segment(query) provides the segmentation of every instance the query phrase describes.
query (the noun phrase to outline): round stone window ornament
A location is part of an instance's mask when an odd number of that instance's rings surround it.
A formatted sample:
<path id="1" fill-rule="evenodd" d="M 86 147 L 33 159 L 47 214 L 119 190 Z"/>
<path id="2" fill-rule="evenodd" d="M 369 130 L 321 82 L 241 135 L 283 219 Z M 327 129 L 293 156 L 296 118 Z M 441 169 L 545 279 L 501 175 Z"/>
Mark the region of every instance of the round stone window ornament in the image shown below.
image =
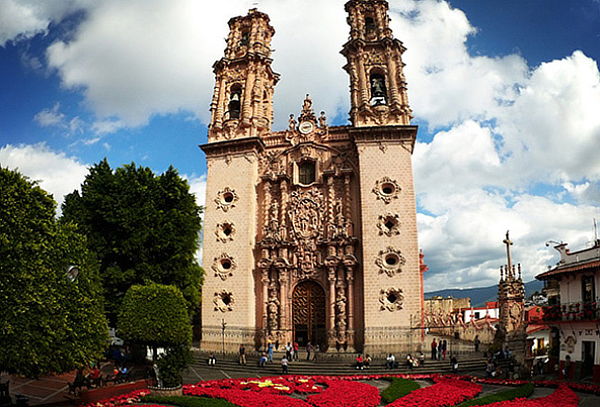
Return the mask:
<path id="1" fill-rule="evenodd" d="M 223 289 L 222 291 L 214 293 L 214 297 L 213 302 L 215 311 L 219 311 L 224 312 L 232 311 L 235 303 L 232 292 L 227 291 Z"/>
<path id="2" fill-rule="evenodd" d="M 214 258 L 213 264 L 211 267 L 215 273 L 215 277 L 219 277 L 224 281 L 229 277 L 233 276 L 233 272 L 237 267 L 237 265 L 232 257 L 225 253 L 223 253 L 219 256 Z"/>
<path id="3" fill-rule="evenodd" d="M 400 234 L 400 225 L 399 214 L 387 213 L 383 215 L 379 215 L 378 220 L 377 226 L 379 230 L 379 235 L 385 235 L 389 237 Z"/>
<path id="4" fill-rule="evenodd" d="M 376 196 L 378 200 L 382 200 L 385 204 L 389 204 L 393 199 L 398 199 L 399 193 L 401 190 L 401 188 L 397 181 L 393 180 L 388 177 L 384 177 L 379 180 L 377 180 L 375 186 L 372 191 Z"/>
<path id="5" fill-rule="evenodd" d="M 223 243 L 227 243 L 228 241 L 232 241 L 236 231 L 234 224 L 231 222 L 224 222 L 222 223 L 218 223 L 216 227 L 215 233 L 217 240 Z"/>
<path id="6" fill-rule="evenodd" d="M 380 311 L 398 311 L 402 309 L 403 301 L 404 297 L 402 289 L 396 288 L 389 288 L 385 289 L 380 289 L 380 296 L 379 300 L 380 304 Z"/>
<path id="7" fill-rule="evenodd" d="M 229 187 L 226 187 L 219 191 L 218 190 L 217 196 L 214 201 L 216 203 L 217 209 L 220 209 L 226 212 L 231 208 L 235 207 L 235 203 L 237 202 L 239 198 L 235 191 Z"/>
<path id="8" fill-rule="evenodd" d="M 397 250 L 391 247 L 387 247 L 385 250 L 381 250 L 376 258 L 375 262 L 379 269 L 379 273 L 382 274 L 384 273 L 390 277 L 393 277 L 396 273 L 400 273 L 402 271 L 402 267 L 406 262 L 406 260 L 402 254 L 400 250 Z"/>

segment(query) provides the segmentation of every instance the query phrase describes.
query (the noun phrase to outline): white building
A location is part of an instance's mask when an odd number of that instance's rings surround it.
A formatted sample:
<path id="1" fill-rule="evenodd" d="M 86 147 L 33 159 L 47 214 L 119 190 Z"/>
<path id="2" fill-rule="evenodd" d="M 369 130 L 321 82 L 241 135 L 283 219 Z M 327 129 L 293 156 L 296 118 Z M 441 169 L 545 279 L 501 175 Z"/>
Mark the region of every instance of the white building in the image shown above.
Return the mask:
<path id="1" fill-rule="evenodd" d="M 498 319 L 500 314 L 497 302 L 493 301 L 494 302 L 487 302 L 485 307 L 477 307 L 465 308 L 461 310 L 463 314 L 463 319 L 465 323 L 469 323 L 472 319 L 477 320 L 486 318 L 486 316 L 493 319 Z"/>
<path id="2" fill-rule="evenodd" d="M 554 343 L 555 355 L 559 360 L 562 367 L 566 365 L 568 378 L 577 379 L 585 377 L 592 377 L 594 381 L 600 381 L 600 310 L 598 306 L 599 299 L 595 287 L 600 285 L 600 240 L 596 240 L 593 247 L 574 252 L 570 252 L 565 242 L 554 247 L 560 254 L 560 259 L 556 266 L 546 272 L 536 276 L 537 279 L 545 281 L 548 294 L 548 306 L 544 308 L 544 321 L 552 327 L 551 339 Z"/>

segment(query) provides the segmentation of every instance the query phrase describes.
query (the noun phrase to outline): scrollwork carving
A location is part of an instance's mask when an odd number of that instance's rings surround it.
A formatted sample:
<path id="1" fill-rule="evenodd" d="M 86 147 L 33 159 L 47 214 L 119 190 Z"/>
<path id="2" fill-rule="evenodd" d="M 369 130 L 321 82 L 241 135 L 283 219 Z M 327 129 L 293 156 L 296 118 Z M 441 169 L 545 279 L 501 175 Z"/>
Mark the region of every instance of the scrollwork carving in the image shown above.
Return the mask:
<path id="1" fill-rule="evenodd" d="M 380 289 L 380 296 L 379 300 L 380 304 L 380 310 L 385 311 L 397 311 L 402 309 L 404 297 L 402 289 L 396 288 L 389 288 L 385 289 Z"/>
<path id="2" fill-rule="evenodd" d="M 376 195 L 377 199 L 381 200 L 388 204 L 394 199 L 398 199 L 399 193 L 402 190 L 398 182 L 388 177 L 384 177 L 379 180 L 377 180 L 375 186 L 371 191 Z"/>
<path id="3" fill-rule="evenodd" d="M 224 222 L 222 223 L 218 223 L 216 227 L 215 233 L 217 240 L 223 243 L 226 243 L 233 240 L 233 238 L 236 232 L 236 229 L 233 223 L 229 222 Z"/>
<path id="4" fill-rule="evenodd" d="M 387 247 L 385 250 L 381 250 L 376 258 L 375 263 L 379 268 L 379 273 L 381 274 L 386 273 L 389 277 L 393 277 L 397 273 L 402 271 L 402 267 L 406 262 L 406 261 L 400 250 L 397 250 L 391 247 Z"/>
<path id="5" fill-rule="evenodd" d="M 228 277 L 233 276 L 233 272 L 237 267 L 236 263 L 232 257 L 225 253 L 222 254 L 214 258 L 213 264 L 211 267 L 215 273 L 215 277 L 220 277 L 224 282 Z"/>
<path id="6" fill-rule="evenodd" d="M 385 235 L 389 237 L 400 234 L 400 222 L 398 214 L 388 212 L 383 215 L 379 215 L 378 220 L 377 226 L 379 230 L 379 235 Z"/>
<path id="7" fill-rule="evenodd" d="M 237 194 L 234 190 L 229 187 L 226 187 L 219 191 L 218 190 L 217 197 L 213 200 L 216 204 L 217 209 L 221 209 L 225 212 L 234 207 L 239 198 Z"/>
<path id="8" fill-rule="evenodd" d="M 228 312 L 233 310 L 235 302 L 232 292 L 224 290 L 214 293 L 214 297 L 213 302 L 215 311 Z"/>

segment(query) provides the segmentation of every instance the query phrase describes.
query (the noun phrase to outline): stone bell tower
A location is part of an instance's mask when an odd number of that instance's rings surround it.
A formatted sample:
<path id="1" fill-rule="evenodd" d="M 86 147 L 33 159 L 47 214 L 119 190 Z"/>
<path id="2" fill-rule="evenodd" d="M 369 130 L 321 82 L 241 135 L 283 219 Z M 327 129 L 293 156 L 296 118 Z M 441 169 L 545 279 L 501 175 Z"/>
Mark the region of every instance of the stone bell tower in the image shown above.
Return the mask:
<path id="1" fill-rule="evenodd" d="M 246 16 L 232 18 L 229 22 L 230 31 L 224 56 L 213 65 L 216 80 L 211 107 L 211 119 L 208 136 L 210 141 L 258 136 L 270 131 L 273 118 L 273 91 L 280 76 L 271 70 L 271 50 L 270 45 L 274 30 L 269 23 L 269 16 L 252 8 Z"/>
<path id="2" fill-rule="evenodd" d="M 254 344 L 256 331 L 255 314 L 256 301 L 254 274 L 255 261 L 253 253 L 257 230 L 257 213 L 259 206 L 256 186 L 259 182 L 258 165 L 259 157 L 265 146 L 262 138 L 271 132 L 273 113 L 272 97 L 279 75 L 271 70 L 270 45 L 274 30 L 269 23 L 269 16 L 252 8 L 246 16 L 235 17 L 229 20 L 230 31 L 224 56 L 214 64 L 215 81 L 214 94 L 210 107 L 211 113 L 207 144 L 200 146 L 207 156 L 207 175 L 203 263 L 206 275 L 203 287 L 202 312 L 202 345 L 204 349 L 220 350 L 224 342 L 228 351 L 236 350 L 240 343 Z"/>
<path id="3" fill-rule="evenodd" d="M 362 270 L 362 317 L 364 351 L 373 354 L 386 350 L 407 351 L 415 348 L 420 340 L 421 298 L 422 281 L 420 272 L 416 220 L 416 208 L 411 159 L 418 127 L 410 125 L 411 113 L 409 106 L 401 56 L 405 49 L 400 41 L 394 38 L 389 26 L 388 3 L 384 0 L 349 0 L 345 6 L 351 36 L 340 52 L 348 59 L 344 68 L 350 76 L 351 105 L 350 116 L 352 126 L 349 131 L 357 150 L 359 163 Z"/>
<path id="4" fill-rule="evenodd" d="M 350 26 L 350 39 L 344 46 L 342 52 L 348 61 L 344 68 L 350 74 L 351 104 L 351 109 L 350 113 L 352 124 L 357 127 L 364 126 L 387 125 L 408 125 L 411 118 L 411 111 L 409 107 L 402 61 L 401 56 L 405 49 L 400 41 L 393 38 L 391 29 L 389 28 L 388 3 L 384 0 L 350 0 L 345 6 L 348 16 L 347 20 Z"/>

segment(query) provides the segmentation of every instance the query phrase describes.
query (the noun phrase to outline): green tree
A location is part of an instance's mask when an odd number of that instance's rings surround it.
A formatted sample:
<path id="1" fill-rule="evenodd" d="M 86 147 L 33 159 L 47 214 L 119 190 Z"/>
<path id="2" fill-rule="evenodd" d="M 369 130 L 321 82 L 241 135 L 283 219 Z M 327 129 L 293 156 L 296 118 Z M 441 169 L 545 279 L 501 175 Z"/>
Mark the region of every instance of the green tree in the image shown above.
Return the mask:
<path id="1" fill-rule="evenodd" d="M 102 302 L 102 290 L 98 272 L 98 264 L 93 255 L 88 251 L 85 237 L 76 232 L 74 225 L 67 223 L 59 224 L 55 218 L 56 204 L 49 194 L 17 172 L 0 167 L 0 310 L 0 343 L 2 347 L 0 354 L 0 370 L 32 377 L 50 373 L 60 373 L 84 366 L 100 358 L 108 342 L 108 329 Z M 75 265 L 79 272 L 75 280 L 69 279 L 66 272 Z"/>
<path id="2" fill-rule="evenodd" d="M 66 197 L 63 207 L 63 220 L 76 223 L 80 231 L 88 237 L 89 248 L 95 252 L 99 259 L 108 316 L 113 323 L 125 292 L 134 284 L 142 284 L 150 281 L 177 286 L 185 297 L 189 314 L 193 315 L 198 309 L 202 270 L 195 257 L 199 242 L 201 208 L 197 205 L 186 181 L 180 177 L 173 167 L 157 177 L 149 168 L 137 166 L 133 163 L 113 170 L 105 159 L 92 167 L 83 184 L 80 193 L 76 191 Z"/>
<path id="3" fill-rule="evenodd" d="M 156 360 L 157 347 L 165 348 L 166 354 L 162 355 L 158 361 L 160 376 L 164 387 L 174 387 L 182 383 L 181 372 L 191 361 L 190 347 L 192 336 L 192 329 L 186 309 L 186 303 L 180 290 L 176 286 L 152 283 L 148 285 L 134 285 L 127 292 L 123 300 L 118 316 L 117 323 L 118 335 L 130 343 L 146 345 L 153 348 L 153 359 Z"/>

